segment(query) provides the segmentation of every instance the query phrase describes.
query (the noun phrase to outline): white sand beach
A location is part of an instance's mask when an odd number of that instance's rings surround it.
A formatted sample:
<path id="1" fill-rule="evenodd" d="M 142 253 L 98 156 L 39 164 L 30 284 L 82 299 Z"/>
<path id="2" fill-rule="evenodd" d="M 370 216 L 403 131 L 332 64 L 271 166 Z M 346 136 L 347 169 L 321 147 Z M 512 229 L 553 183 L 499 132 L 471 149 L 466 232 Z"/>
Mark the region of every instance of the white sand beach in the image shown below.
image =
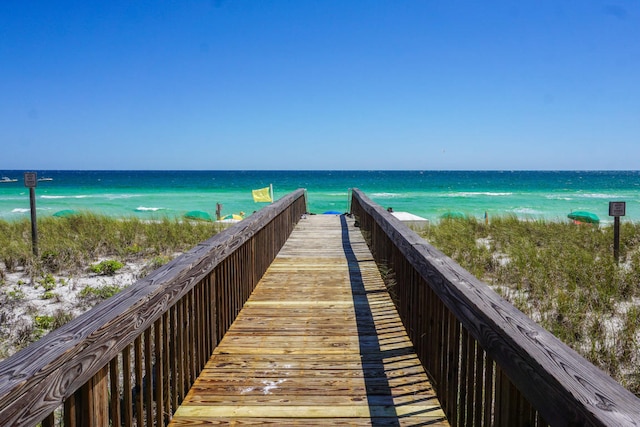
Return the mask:
<path id="1" fill-rule="evenodd" d="M 140 259 L 128 262 L 112 276 L 97 274 L 89 270 L 89 265 L 80 273 L 68 274 L 62 273 L 48 276 L 48 285 L 41 276 L 32 280 L 22 268 L 9 274 L 0 262 L 0 267 L 5 273 L 0 288 L 0 360 L 5 359 L 49 331 L 40 327 L 38 320 L 45 317 L 71 320 L 104 300 L 97 295 L 103 290 L 128 287 L 148 274 L 155 268 L 151 259 Z"/>

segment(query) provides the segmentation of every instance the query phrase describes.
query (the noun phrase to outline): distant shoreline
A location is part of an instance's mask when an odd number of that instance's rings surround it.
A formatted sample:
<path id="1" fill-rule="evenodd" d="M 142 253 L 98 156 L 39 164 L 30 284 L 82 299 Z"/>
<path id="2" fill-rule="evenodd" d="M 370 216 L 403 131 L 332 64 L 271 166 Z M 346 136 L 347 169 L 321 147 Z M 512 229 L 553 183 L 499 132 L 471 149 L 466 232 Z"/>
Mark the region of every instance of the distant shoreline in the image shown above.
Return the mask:
<path id="1" fill-rule="evenodd" d="M 346 170 L 276 171 L 219 170 L 209 171 L 135 171 L 118 170 L 56 171 L 38 171 L 39 176 L 51 177 L 52 181 L 40 183 L 36 189 L 37 213 L 44 217 L 66 209 L 88 211 L 107 216 L 152 219 L 168 217 L 178 218 L 188 211 L 197 210 L 213 214 L 217 203 L 222 203 L 224 215 L 240 212 L 252 213 L 265 205 L 252 201 L 251 190 L 273 185 L 276 199 L 299 188 L 307 189 L 310 212 L 320 214 L 326 211 L 348 212 L 349 206 L 349 190 L 357 187 L 382 207 L 411 213 L 426 218 L 433 223 L 448 212 L 459 211 L 479 219 L 484 218 L 485 211 L 491 217 L 514 215 L 525 220 L 565 221 L 571 211 L 582 210 L 596 213 L 603 224 L 613 221 L 608 215 L 608 202 L 613 201 L 627 201 L 627 221 L 640 221 L 640 171 L 405 171 L 399 170 L 353 171 Z M 0 184 L 0 219 L 10 220 L 28 218 L 29 202 L 28 191 L 21 182 Z M 0 176 L 13 176 L 10 171 L 0 171 Z"/>

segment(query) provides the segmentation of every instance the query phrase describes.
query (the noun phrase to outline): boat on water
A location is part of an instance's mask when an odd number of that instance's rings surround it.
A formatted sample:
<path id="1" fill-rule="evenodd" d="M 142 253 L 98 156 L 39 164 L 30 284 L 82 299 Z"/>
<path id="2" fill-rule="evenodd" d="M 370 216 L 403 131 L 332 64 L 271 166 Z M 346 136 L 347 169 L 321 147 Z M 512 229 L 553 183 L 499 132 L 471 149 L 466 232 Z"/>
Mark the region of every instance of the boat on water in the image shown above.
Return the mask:
<path id="1" fill-rule="evenodd" d="M 1 178 L 0 179 L 0 183 L 8 183 L 17 182 L 17 179 L 13 179 L 5 176 Z"/>
<path id="2" fill-rule="evenodd" d="M 53 181 L 53 178 L 49 177 L 40 177 L 42 178 L 38 178 L 37 181 L 40 182 L 49 181 Z"/>

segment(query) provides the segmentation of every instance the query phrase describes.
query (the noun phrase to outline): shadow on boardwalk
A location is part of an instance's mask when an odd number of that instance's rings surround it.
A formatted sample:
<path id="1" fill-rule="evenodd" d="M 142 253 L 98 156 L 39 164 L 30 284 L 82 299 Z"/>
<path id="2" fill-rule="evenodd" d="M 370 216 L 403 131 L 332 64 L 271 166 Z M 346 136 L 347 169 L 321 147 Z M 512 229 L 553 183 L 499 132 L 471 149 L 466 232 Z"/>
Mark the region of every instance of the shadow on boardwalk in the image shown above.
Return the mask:
<path id="1" fill-rule="evenodd" d="M 384 334 L 384 328 L 376 324 L 376 319 L 380 320 L 386 317 L 398 317 L 393 307 L 384 309 L 374 308 L 370 303 L 370 297 L 375 294 L 387 293 L 385 289 L 366 290 L 360 263 L 374 263 L 373 258 L 359 259 L 352 247 L 347 220 L 343 215 L 341 219 L 342 237 L 342 245 L 348 264 L 350 282 L 355 310 L 364 379 L 372 426 L 400 426 L 400 419 L 417 413 L 399 414 L 395 406 L 403 406 L 394 401 L 392 390 L 387 374 L 392 374 L 393 370 L 385 366 L 385 360 L 393 359 L 397 361 L 405 356 L 407 361 L 415 358 L 413 346 L 406 346 L 383 351 L 379 334 Z M 446 418 L 442 418 L 411 425 L 431 425 L 446 422 Z M 429 396 L 410 401 L 406 405 L 433 401 Z M 385 412 L 383 418 L 374 408 L 385 407 Z M 404 341 L 400 337 L 391 337 L 400 343 Z M 393 343 L 385 339 L 385 344 Z M 398 394 L 394 397 L 407 397 Z M 391 326 L 389 332 L 393 333 Z M 418 385 L 422 380 L 417 380 Z"/>

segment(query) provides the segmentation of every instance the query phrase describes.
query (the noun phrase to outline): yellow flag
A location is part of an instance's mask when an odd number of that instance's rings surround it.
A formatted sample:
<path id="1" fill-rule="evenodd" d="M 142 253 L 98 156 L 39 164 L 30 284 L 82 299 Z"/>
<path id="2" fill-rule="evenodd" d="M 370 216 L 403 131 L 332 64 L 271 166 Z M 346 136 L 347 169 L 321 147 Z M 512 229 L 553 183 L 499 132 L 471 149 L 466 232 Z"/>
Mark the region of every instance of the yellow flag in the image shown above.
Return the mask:
<path id="1" fill-rule="evenodd" d="M 255 190 L 252 190 L 252 194 L 253 196 L 254 202 L 272 202 L 272 198 L 270 192 L 270 187 L 266 187 L 264 188 L 259 189 Z"/>

